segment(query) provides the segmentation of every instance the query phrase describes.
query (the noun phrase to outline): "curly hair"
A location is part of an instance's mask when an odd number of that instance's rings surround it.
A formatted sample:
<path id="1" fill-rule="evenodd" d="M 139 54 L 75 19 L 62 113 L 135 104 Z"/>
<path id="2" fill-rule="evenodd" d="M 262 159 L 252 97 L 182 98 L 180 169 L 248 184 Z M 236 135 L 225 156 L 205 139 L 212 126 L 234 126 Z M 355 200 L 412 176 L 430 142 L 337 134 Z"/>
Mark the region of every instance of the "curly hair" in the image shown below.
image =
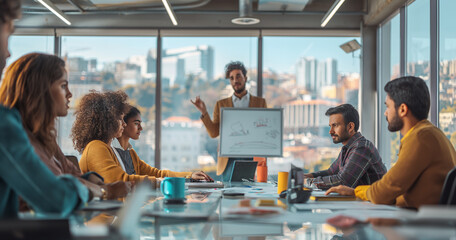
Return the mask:
<path id="1" fill-rule="evenodd" d="M 11 64 L 7 69 L 0 90 L 0 103 L 5 106 L 17 109 L 21 116 L 24 127 L 31 132 L 34 137 L 42 144 L 46 152 L 52 156 L 58 151 L 58 146 L 56 142 L 56 137 L 55 120 L 57 116 L 53 99 L 50 90 L 53 83 L 61 78 L 65 72 L 65 62 L 57 56 L 38 53 L 32 53 L 23 56 Z"/>
<path id="2" fill-rule="evenodd" d="M 110 91 L 102 93 L 94 91 L 82 97 L 78 106 L 75 112 L 76 119 L 71 130 L 71 136 L 75 149 L 81 153 L 90 141 L 99 140 L 108 143 L 114 138 L 119 128 L 119 120 L 121 120 L 124 114 L 129 111 L 129 106 L 127 102 L 128 97 L 126 93 L 120 90 L 115 92 Z"/>
<path id="3" fill-rule="evenodd" d="M 239 61 L 233 61 L 229 63 L 225 66 L 225 76 L 228 80 L 231 71 L 236 70 L 241 70 L 245 78 L 247 75 L 247 71 L 243 63 Z"/>
<path id="4" fill-rule="evenodd" d="M 3 24 L 7 22 L 11 21 L 20 17 L 21 13 L 20 8 L 21 10 L 21 1 L 19 0 L 0 0 L 0 24 Z"/>

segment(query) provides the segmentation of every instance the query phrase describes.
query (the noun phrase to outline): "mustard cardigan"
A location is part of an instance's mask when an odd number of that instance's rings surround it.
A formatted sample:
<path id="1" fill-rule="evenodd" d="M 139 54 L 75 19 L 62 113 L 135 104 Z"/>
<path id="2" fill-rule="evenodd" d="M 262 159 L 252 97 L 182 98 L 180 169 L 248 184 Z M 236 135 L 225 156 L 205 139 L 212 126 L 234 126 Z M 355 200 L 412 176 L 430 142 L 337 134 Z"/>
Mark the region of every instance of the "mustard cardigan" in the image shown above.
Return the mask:
<path id="1" fill-rule="evenodd" d="M 85 147 L 79 164 L 82 172 L 85 173 L 91 171 L 97 172 L 99 174 L 104 178 L 105 183 L 110 183 L 118 181 L 130 181 L 139 182 L 145 180 L 150 180 L 154 186 L 155 184 L 155 178 L 172 177 L 190 177 L 192 173 L 190 172 L 175 172 L 168 170 L 160 170 L 149 165 L 139 158 L 136 152 L 132 148 L 130 152 L 136 174 L 130 175 L 123 170 L 115 154 L 109 145 L 99 140 L 93 140 Z"/>
<path id="2" fill-rule="evenodd" d="M 355 190 L 355 195 L 360 198 L 378 204 L 396 205 L 402 207 L 409 207 L 418 208 L 423 205 L 436 204 L 438 203 L 446 176 L 450 170 L 456 166 L 456 153 L 454 147 L 442 131 L 427 120 L 423 120 L 419 122 L 402 138 L 397 162 L 382 178 L 371 185 L 358 186 Z"/>

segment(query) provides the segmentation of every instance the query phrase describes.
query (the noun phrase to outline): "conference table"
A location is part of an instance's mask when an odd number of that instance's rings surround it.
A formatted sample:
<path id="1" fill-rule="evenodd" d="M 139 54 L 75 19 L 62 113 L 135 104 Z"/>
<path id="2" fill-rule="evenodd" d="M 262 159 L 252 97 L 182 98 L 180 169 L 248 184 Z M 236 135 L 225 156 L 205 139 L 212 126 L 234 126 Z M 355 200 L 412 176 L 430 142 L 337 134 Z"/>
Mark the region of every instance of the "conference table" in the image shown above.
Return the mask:
<path id="1" fill-rule="evenodd" d="M 186 204 L 178 205 L 164 203 L 162 194 L 156 190 L 151 190 L 139 210 L 141 216 L 135 220 L 128 220 L 128 224 L 124 226 L 130 233 L 130 238 L 135 239 L 232 239 L 236 240 L 251 239 L 403 239 L 456 239 L 456 226 L 454 221 L 406 221 L 416 217 L 417 212 L 413 210 L 403 209 L 385 205 L 377 205 L 361 201 L 309 201 L 305 203 L 295 204 L 286 204 L 286 200 L 278 199 L 277 188 L 273 184 L 265 183 L 251 183 L 227 184 L 224 189 L 212 188 L 192 188 L 186 190 L 187 198 Z M 123 239 L 122 235 L 118 230 L 114 232 L 112 226 L 119 222 L 119 210 L 104 210 L 88 209 L 74 213 L 70 219 L 70 229 L 74 239 Z M 361 223 L 341 229 L 328 224 L 326 220 L 341 215 L 348 216 L 358 219 Z M 375 226 L 361 222 L 371 217 L 399 219 L 403 223 L 393 226 Z M 233 197 L 224 196 L 223 191 L 242 192 L 245 196 Z M 273 202 L 274 206 L 256 206 L 255 203 Z"/>

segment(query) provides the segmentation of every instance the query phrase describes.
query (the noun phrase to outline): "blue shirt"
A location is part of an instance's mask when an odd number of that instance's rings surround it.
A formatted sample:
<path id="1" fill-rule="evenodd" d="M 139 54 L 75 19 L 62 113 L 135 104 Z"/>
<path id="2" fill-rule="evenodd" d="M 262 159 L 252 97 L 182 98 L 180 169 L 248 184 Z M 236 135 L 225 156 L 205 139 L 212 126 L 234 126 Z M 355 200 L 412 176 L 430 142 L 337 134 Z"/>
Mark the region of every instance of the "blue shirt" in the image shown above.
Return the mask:
<path id="1" fill-rule="evenodd" d="M 35 153 L 31 144 L 23 127 L 19 113 L 15 110 L 6 108 L 0 105 L 0 203 L 0 218 L 12 218 L 17 217 L 18 209 L 18 196 L 22 197 L 34 211 L 41 213 L 51 213 L 66 216 L 74 210 L 82 206 L 88 201 L 89 195 L 88 189 L 76 178 L 69 175 L 55 176 L 45 164 L 40 159 Z"/>

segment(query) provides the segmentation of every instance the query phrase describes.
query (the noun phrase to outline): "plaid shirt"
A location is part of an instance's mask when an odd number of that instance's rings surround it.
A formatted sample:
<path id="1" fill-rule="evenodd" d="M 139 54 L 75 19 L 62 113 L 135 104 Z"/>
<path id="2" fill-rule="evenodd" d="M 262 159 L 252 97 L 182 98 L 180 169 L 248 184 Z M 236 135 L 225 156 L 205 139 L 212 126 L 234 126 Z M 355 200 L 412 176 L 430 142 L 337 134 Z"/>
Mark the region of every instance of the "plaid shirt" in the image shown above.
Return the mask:
<path id="1" fill-rule="evenodd" d="M 387 171 L 375 146 L 358 132 L 350 138 L 347 144 L 343 146 L 337 160 L 332 163 L 329 169 L 313 173 L 314 178 L 309 180 L 320 188 L 328 188 L 333 186 L 342 185 L 348 186 L 354 188 L 360 185 L 369 185 L 382 178 L 382 177 Z"/>

